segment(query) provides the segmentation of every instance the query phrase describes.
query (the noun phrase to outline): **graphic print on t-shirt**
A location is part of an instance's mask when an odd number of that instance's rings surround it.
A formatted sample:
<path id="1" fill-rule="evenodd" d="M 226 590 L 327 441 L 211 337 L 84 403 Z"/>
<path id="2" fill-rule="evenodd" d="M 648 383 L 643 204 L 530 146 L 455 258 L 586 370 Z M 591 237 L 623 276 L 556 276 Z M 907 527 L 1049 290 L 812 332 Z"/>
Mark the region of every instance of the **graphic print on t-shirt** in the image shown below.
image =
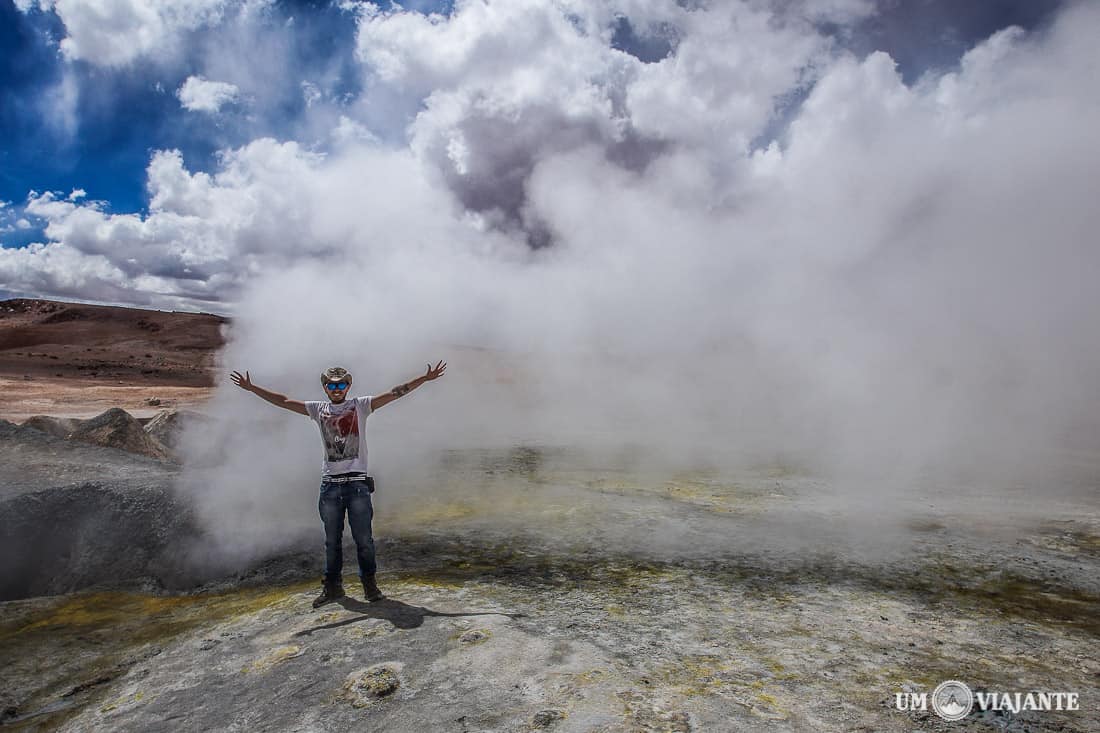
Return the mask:
<path id="1" fill-rule="evenodd" d="M 331 462 L 344 461 L 357 458 L 359 453 L 359 430 L 357 408 L 353 408 L 335 415 L 322 413 L 319 421 L 327 460 Z"/>

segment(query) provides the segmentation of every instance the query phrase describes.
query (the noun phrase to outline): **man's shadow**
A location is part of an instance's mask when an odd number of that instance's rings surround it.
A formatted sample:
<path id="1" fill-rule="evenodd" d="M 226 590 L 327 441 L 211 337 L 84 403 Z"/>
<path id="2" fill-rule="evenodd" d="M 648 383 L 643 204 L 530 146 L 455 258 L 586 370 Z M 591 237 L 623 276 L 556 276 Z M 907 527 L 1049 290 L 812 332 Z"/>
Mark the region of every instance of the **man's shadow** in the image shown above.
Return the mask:
<path id="1" fill-rule="evenodd" d="M 513 619 L 525 617 L 525 614 L 513 614 L 495 611 L 451 613 L 435 611 L 422 606 L 411 605 L 392 598 L 385 598 L 376 602 L 368 603 L 349 597 L 344 597 L 335 602 L 346 610 L 355 612 L 361 615 L 331 623 L 316 626 L 296 632 L 295 636 L 305 636 L 317 631 L 337 628 L 369 619 L 383 619 L 389 621 L 395 628 L 406 629 L 419 628 L 423 623 L 425 617 L 462 617 L 488 615 L 501 615 Z"/>

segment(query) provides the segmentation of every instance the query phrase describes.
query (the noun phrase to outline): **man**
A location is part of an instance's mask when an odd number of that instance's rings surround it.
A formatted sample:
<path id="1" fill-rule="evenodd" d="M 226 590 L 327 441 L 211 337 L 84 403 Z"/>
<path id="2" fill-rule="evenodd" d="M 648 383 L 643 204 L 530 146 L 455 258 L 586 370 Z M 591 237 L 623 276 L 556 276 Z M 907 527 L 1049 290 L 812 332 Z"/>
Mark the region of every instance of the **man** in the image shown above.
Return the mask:
<path id="1" fill-rule="evenodd" d="M 231 373 L 233 383 L 277 406 L 309 417 L 319 425 L 324 451 L 318 508 L 325 530 L 325 560 L 322 592 L 313 602 L 314 608 L 344 596 L 342 581 L 342 541 L 345 511 L 356 544 L 359 573 L 366 600 L 373 602 L 384 598 L 376 583 L 376 563 L 371 524 L 373 511 L 370 494 L 373 490 L 373 480 L 367 474 L 367 453 L 365 423 L 367 416 L 381 407 L 405 395 L 425 382 L 437 379 L 446 369 L 446 363 L 440 360 L 434 368 L 429 364 L 425 374 L 380 396 L 347 399 L 353 376 L 341 367 L 333 367 L 322 372 L 321 379 L 328 401 L 297 401 L 253 384 L 248 371 Z"/>

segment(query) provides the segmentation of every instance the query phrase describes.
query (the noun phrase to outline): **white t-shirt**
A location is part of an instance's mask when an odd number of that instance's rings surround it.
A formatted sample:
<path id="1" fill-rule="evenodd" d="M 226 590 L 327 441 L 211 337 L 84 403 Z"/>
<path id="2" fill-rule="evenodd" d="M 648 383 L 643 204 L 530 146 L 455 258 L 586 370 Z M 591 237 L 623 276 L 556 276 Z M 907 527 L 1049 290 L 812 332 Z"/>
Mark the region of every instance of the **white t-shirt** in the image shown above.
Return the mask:
<path id="1" fill-rule="evenodd" d="M 371 396 L 344 399 L 343 403 L 335 404 L 329 401 L 304 401 L 309 417 L 317 423 L 320 430 L 324 452 L 322 464 L 322 476 L 350 473 L 367 473 L 367 453 L 365 421 L 371 410 Z"/>

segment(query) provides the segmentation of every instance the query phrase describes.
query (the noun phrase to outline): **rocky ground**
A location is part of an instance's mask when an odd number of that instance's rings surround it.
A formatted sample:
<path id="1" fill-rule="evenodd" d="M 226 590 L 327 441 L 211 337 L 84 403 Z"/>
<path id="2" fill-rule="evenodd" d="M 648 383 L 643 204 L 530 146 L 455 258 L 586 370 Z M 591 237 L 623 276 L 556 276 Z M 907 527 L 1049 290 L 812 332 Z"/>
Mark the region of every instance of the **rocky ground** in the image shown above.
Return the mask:
<path id="1" fill-rule="evenodd" d="M 517 447 L 510 450 L 448 452 L 425 480 L 438 487 L 437 498 L 375 520 L 387 600 L 369 605 L 358 595 L 313 611 L 318 553 L 307 547 L 265 560 L 237 577 L 196 579 L 188 590 L 166 591 L 164 579 L 181 577 L 155 554 L 82 592 L 6 601 L 0 614 L 3 725 L 19 730 L 556 731 L 946 731 L 950 730 L 1085 731 L 1100 730 L 1100 513 L 1086 499 L 1061 497 L 1032 512 L 1027 492 L 1006 490 L 962 502 L 934 488 L 893 514 L 847 512 L 819 500 L 823 480 L 776 468 L 747 469 L 737 477 L 703 471 L 656 477 L 593 461 L 567 448 Z M 944 722 L 932 713 L 894 710 L 895 692 L 928 691 L 945 679 L 960 679 L 981 690 L 1079 692 L 1080 712 L 975 714 L 961 723 Z M 133 474 L 112 477 L 120 495 L 140 495 L 142 481 L 162 481 L 172 464 L 134 457 Z M 69 444 L 74 449 L 107 452 L 113 449 Z M 192 531 L 183 520 L 173 533 Z"/>

